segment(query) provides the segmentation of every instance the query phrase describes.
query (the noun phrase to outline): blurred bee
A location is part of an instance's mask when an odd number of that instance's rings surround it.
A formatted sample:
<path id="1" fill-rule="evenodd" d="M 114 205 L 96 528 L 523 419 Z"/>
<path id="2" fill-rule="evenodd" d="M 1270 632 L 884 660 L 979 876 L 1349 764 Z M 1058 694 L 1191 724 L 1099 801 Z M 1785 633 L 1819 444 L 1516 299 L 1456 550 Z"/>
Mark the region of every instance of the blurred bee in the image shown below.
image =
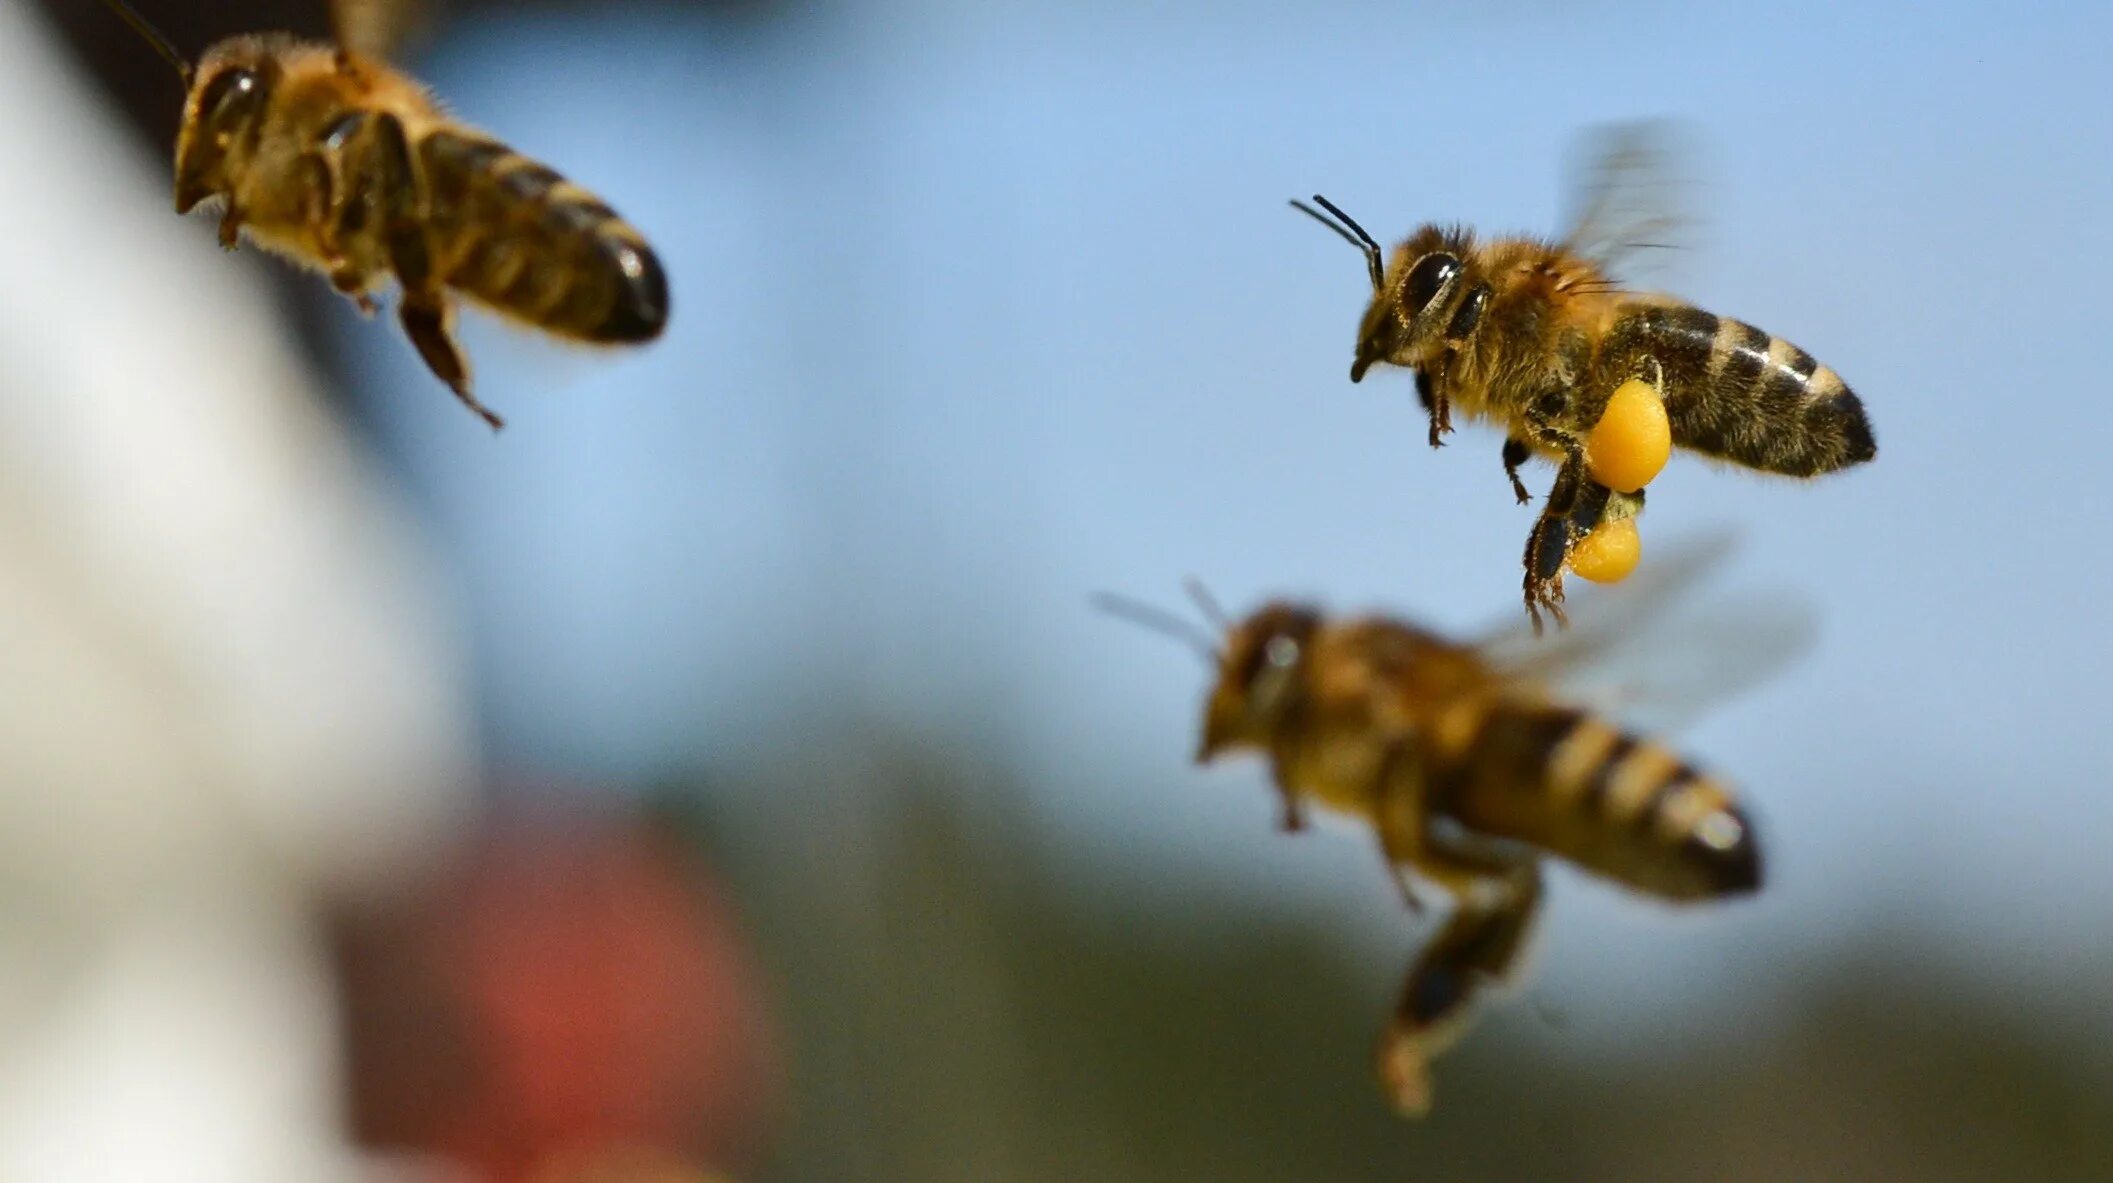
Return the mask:
<path id="1" fill-rule="evenodd" d="M 1742 322 L 1703 311 L 1673 296 L 1628 290 L 1614 276 L 1617 263 L 1680 224 L 1665 211 L 1665 155 L 1657 147 L 1658 129 L 1632 125 L 1610 130 L 1586 157 L 1593 165 L 1575 188 L 1585 199 L 1559 242 L 1521 236 L 1480 239 L 1467 227 L 1427 224 L 1399 245 L 1388 263 L 1377 240 L 1335 205 L 1316 194 L 1321 210 L 1292 202 L 1364 252 L 1374 292 L 1359 329 L 1351 379 L 1358 382 L 1375 362 L 1410 367 L 1429 418 L 1429 443 L 1440 447 L 1454 411 L 1504 427 L 1503 464 L 1520 504 L 1530 499 L 1517 471 L 1534 454 L 1554 460 L 1560 468 L 1525 549 L 1524 594 L 1528 613 L 1538 627 L 1542 608 L 1563 622 L 1563 565 L 1571 545 L 1603 521 L 1632 517 L 1642 507 L 1643 493 L 1611 490 L 1592 479 L 1584 462 L 1584 441 L 1617 389 L 1632 378 L 1652 383 L 1664 400 L 1674 444 L 1721 461 L 1769 473 L 1811 478 L 1870 460 L 1877 449 L 1862 403 L 1838 375 L 1800 348 Z"/>
<path id="2" fill-rule="evenodd" d="M 509 319 L 564 339 L 606 345 L 645 343 L 661 334 L 668 314 L 668 287 L 660 263 L 641 235 L 592 194 L 499 142 L 450 119 L 424 88 L 382 61 L 404 22 L 410 0 L 338 0 L 331 6 L 336 45 L 300 42 L 284 34 L 233 37 L 210 46 L 194 68 L 124 0 L 104 1 L 179 71 L 187 91 L 175 153 L 175 205 L 184 214 L 208 199 L 221 200 L 220 242 L 232 250 L 243 235 L 268 250 L 322 272 L 367 315 L 377 310 L 372 294 L 392 278 L 400 288 L 399 322 L 429 369 L 495 430 L 504 422 L 472 396 L 468 363 L 453 337 L 451 291 Z"/>
<path id="3" fill-rule="evenodd" d="M 1430 1103 L 1429 1061 L 1457 1037 L 1477 995 L 1510 976 L 1519 962 L 1543 895 L 1542 861 L 1551 855 L 1659 900 L 1687 902 L 1750 894 L 1762 884 L 1762 861 L 1753 826 L 1726 783 L 1555 689 L 1611 673 L 1620 692 L 1691 710 L 1753 681 L 1802 648 L 1810 625 L 1781 599 L 1723 604 L 1717 614 L 1666 614 L 1658 609 L 1722 552 L 1698 547 L 1593 600 L 1562 638 L 1537 643 L 1523 626 L 1465 644 L 1389 617 L 1331 618 L 1311 606 L 1279 600 L 1231 623 L 1198 587 L 1191 587 L 1218 634 L 1120 597 L 1100 597 L 1102 608 L 1192 643 L 1215 668 L 1196 757 L 1199 764 L 1244 751 L 1270 760 L 1286 831 L 1302 829 L 1311 804 L 1365 819 L 1375 829 L 1384 860 L 1413 910 L 1421 911 L 1417 880 L 1441 887 L 1457 904 L 1443 927 L 1415 958 L 1377 1052 L 1381 1083 L 1399 1111 L 1420 1116 Z"/>

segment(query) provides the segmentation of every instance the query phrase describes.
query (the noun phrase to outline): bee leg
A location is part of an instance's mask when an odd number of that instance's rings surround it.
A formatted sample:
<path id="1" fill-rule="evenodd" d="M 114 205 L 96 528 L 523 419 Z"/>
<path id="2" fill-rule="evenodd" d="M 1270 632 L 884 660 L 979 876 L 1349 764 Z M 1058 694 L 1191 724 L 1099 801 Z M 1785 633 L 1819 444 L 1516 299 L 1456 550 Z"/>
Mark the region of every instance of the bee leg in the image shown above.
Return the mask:
<path id="1" fill-rule="evenodd" d="M 443 381 L 463 404 L 496 431 L 504 427 L 503 419 L 478 401 L 471 392 L 467 364 L 450 331 L 453 310 L 444 297 L 423 293 L 405 296 L 399 310 L 399 321 L 430 370 Z"/>
<path id="2" fill-rule="evenodd" d="M 1576 505 L 1580 483 L 1584 480 L 1582 461 L 1573 458 L 1564 463 L 1550 489 L 1540 517 L 1529 534 L 1524 555 L 1525 574 L 1523 588 L 1526 608 L 1537 636 L 1543 631 L 1542 609 L 1547 609 L 1561 627 L 1568 624 L 1563 609 L 1563 564 L 1571 542 L 1569 510 Z"/>
<path id="3" fill-rule="evenodd" d="M 334 289 L 352 301 L 362 316 L 371 317 L 378 313 L 379 305 L 367 291 L 367 278 L 358 272 L 341 266 L 332 266 L 329 277 Z"/>
<path id="4" fill-rule="evenodd" d="M 1586 473 L 1581 452 L 1574 452 L 1565 460 L 1549 492 L 1541 515 L 1528 538 L 1524 559 L 1525 570 L 1524 591 L 1527 609 L 1537 635 L 1542 630 L 1541 609 L 1546 609 L 1562 627 L 1569 623 L 1563 609 L 1563 565 L 1572 543 L 1595 527 L 1603 517 L 1612 491 L 1590 479 Z"/>
<path id="5" fill-rule="evenodd" d="M 1549 609 L 1560 626 L 1568 626 L 1563 610 L 1562 565 L 1571 546 L 1605 522 L 1636 517 L 1645 505 L 1644 490 L 1623 494 L 1586 477 L 1580 460 L 1575 456 L 1566 464 L 1528 541 L 1525 562 L 1527 570 L 1525 588 L 1528 609 L 1538 635 L 1542 625 L 1536 607 Z"/>
<path id="6" fill-rule="evenodd" d="M 373 191 L 380 196 L 381 216 L 388 253 L 403 294 L 399 310 L 399 322 L 430 370 L 442 380 L 463 404 L 496 431 L 502 429 L 505 421 L 473 397 L 468 364 L 451 333 L 452 306 L 441 283 L 433 272 L 418 180 L 405 130 L 397 116 L 385 113 L 370 116 L 378 179 Z"/>
<path id="7" fill-rule="evenodd" d="M 1279 826 L 1281 831 L 1287 833 L 1296 833 L 1307 829 L 1307 818 L 1292 794 L 1286 790 L 1283 794 Z"/>
<path id="8" fill-rule="evenodd" d="M 1449 410 L 1449 400 L 1437 390 L 1435 380 L 1427 370 L 1419 369 L 1414 372 L 1419 400 L 1428 413 L 1430 422 L 1428 439 L 1431 447 L 1436 448 L 1443 446 L 1442 436 L 1452 432 Z"/>
<path id="9" fill-rule="evenodd" d="M 218 240 L 223 249 L 229 251 L 236 250 L 239 245 L 241 228 L 244 222 L 244 217 L 231 194 L 227 199 L 218 227 Z"/>
<path id="10" fill-rule="evenodd" d="M 1563 426 L 1574 399 L 1570 388 L 1558 385 L 1531 402 L 1521 419 L 1527 438 L 1519 442 L 1522 454 L 1535 445 L 1559 452 L 1565 457 L 1543 505 L 1542 514 L 1528 538 L 1525 553 L 1524 598 L 1536 636 L 1543 630 L 1542 609 L 1546 609 L 1560 627 L 1568 625 L 1563 609 L 1563 564 L 1573 540 L 1582 535 L 1576 529 L 1580 512 L 1596 495 L 1603 505 L 1606 490 L 1590 480 L 1585 471 L 1582 439 L 1574 438 Z M 1508 468 L 1513 453 L 1508 440 L 1505 454 Z M 1597 515 L 1598 506 L 1589 506 L 1589 514 Z M 1514 476 L 1515 492 L 1523 492 Z"/>
<path id="11" fill-rule="evenodd" d="M 1418 892 L 1410 860 L 1391 843 L 1383 830 L 1382 835 L 1382 855 L 1390 875 L 1395 881 L 1407 909 L 1414 915 L 1420 916 L 1424 911 L 1424 903 Z"/>
<path id="12" fill-rule="evenodd" d="M 1272 754 L 1273 779 L 1279 794 L 1281 807 L 1279 827 L 1282 832 L 1293 833 L 1304 831 L 1307 821 L 1298 792 L 1290 781 L 1285 771 L 1294 765 L 1297 753 L 1286 746 L 1280 745 Z"/>
<path id="13" fill-rule="evenodd" d="M 322 145 L 301 157 L 309 175 L 307 219 L 314 232 L 322 262 L 336 291 L 352 300 L 362 315 L 372 317 L 379 307 L 369 293 L 370 277 L 351 266 L 340 247 L 343 232 L 358 229 L 364 222 L 365 204 L 339 184 L 340 168 L 336 165 L 340 136 L 330 135 Z M 363 115 L 348 118 L 365 119 Z"/>
<path id="14" fill-rule="evenodd" d="M 1518 504 L 1527 504 L 1531 498 L 1519 475 L 1519 468 L 1532 456 L 1530 445 L 1514 437 L 1507 437 L 1502 449 L 1502 461 Z"/>
<path id="15" fill-rule="evenodd" d="M 1429 1064 L 1463 1032 L 1472 1001 L 1511 972 L 1525 947 L 1543 892 L 1538 861 L 1514 861 L 1433 849 L 1419 859 L 1417 868 L 1455 894 L 1458 904 L 1448 923 L 1410 965 L 1395 1013 L 1378 1046 L 1378 1069 L 1383 1084 L 1398 1110 L 1417 1117 L 1428 1111 L 1431 1092 Z"/>
<path id="16" fill-rule="evenodd" d="M 1381 853 L 1390 876 L 1394 879 L 1410 912 L 1419 915 L 1424 911 L 1412 869 L 1428 845 L 1424 811 L 1422 765 L 1412 741 L 1397 739 L 1389 744 L 1382 756 L 1376 781 L 1379 798 L 1375 818 Z"/>

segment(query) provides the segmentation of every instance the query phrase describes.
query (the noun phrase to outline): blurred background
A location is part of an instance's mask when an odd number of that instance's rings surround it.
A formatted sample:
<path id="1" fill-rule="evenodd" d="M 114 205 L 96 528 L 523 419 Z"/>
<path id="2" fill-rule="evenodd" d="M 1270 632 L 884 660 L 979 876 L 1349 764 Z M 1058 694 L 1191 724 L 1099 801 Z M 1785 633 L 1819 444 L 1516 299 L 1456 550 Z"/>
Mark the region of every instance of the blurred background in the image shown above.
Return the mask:
<path id="1" fill-rule="evenodd" d="M 406 59 L 458 112 L 595 189 L 651 237 L 673 276 L 671 331 L 634 355 L 581 355 L 472 317 L 463 333 L 485 399 L 511 421 L 496 439 L 429 378 L 391 324 L 167 211 L 177 89 L 165 68 L 94 0 L 0 7 L 0 211 L 0 922 L 0 1175 L 10 1179 L 882 1180 L 2113 1179 L 2113 812 L 2104 729 L 2108 509 L 2099 351 L 2113 186 L 2112 13 L 2098 6 L 1540 4 L 457 3 L 436 9 Z M 1342 824 L 1286 839 L 1260 765 L 1188 766 L 1204 673 L 1177 647 L 1088 610 L 1100 588 L 1170 601 L 1193 572 L 1238 610 L 1282 592 L 1464 628 L 1513 614 L 1525 530 L 1483 428 L 1432 454 L 1407 374 L 1345 381 L 1366 282 L 1356 255 L 1283 205 L 1319 188 L 1388 240 L 1429 218 L 1552 232 L 1579 129 L 1637 116 L 1681 118 L 1697 146 L 1702 241 L 1677 261 L 1677 291 L 1803 344 L 1864 395 L 1882 446 L 1870 467 L 1803 488 L 1677 461 L 1654 486 L 1645 544 L 1728 524 L 1743 534 L 1732 579 L 1792 590 L 1820 613 L 1817 651 L 1681 740 L 1743 786 L 1765 830 L 1771 882 L 1753 901 L 1677 913 L 1559 869 L 1531 976 L 1441 1063 L 1432 1118 L 1397 1122 L 1369 1077 L 1370 1044 L 1429 921 L 1405 917 L 1364 832 Z M 235 31 L 325 28 L 322 2 L 139 0 L 186 52 Z"/>

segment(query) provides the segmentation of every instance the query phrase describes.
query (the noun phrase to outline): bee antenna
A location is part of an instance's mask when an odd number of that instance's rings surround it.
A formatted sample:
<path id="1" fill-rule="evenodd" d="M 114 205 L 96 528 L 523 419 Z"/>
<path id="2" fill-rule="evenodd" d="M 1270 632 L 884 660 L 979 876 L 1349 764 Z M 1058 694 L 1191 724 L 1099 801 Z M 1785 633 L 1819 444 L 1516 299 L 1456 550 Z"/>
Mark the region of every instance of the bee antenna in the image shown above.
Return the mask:
<path id="1" fill-rule="evenodd" d="M 1196 623 L 1150 604 L 1114 593 L 1100 592 L 1090 597 L 1094 606 L 1099 611 L 1171 638 L 1191 647 L 1209 664 L 1218 661 L 1218 640 Z"/>
<path id="2" fill-rule="evenodd" d="M 1221 634 L 1231 630 L 1231 620 L 1218 601 L 1198 577 L 1190 576 L 1183 581 L 1184 590 L 1208 623 Z"/>
<path id="3" fill-rule="evenodd" d="M 1331 214 L 1333 219 L 1302 202 L 1294 199 L 1289 204 L 1332 230 L 1364 254 L 1375 291 L 1384 286 L 1383 252 L 1379 243 L 1359 224 L 1322 195 L 1315 194 L 1312 199 Z"/>
<path id="4" fill-rule="evenodd" d="M 167 61 L 175 68 L 187 89 L 192 79 L 192 67 L 175 48 L 173 44 L 128 3 L 123 0 L 104 0 L 105 4 L 138 33 Z"/>

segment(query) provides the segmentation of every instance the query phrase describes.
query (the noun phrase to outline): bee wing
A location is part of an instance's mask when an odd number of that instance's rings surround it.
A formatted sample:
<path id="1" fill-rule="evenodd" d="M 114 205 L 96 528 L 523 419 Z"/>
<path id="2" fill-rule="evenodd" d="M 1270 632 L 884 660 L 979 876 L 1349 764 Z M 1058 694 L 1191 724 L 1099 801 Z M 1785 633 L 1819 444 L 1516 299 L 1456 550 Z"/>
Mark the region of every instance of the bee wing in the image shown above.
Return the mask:
<path id="1" fill-rule="evenodd" d="M 1564 247 L 1594 260 L 1611 275 L 1635 275 L 1646 263 L 1663 264 L 1694 240 L 1691 185 L 1683 166 L 1695 156 L 1673 122 L 1644 121 L 1601 126 L 1584 134 L 1573 154 L 1569 192 L 1572 207 L 1565 220 Z"/>
<path id="2" fill-rule="evenodd" d="M 331 14 L 334 35 L 338 46 L 362 56 L 383 60 L 389 59 L 418 18 L 419 0 L 331 0 Z"/>
<path id="3" fill-rule="evenodd" d="M 1499 676 L 1545 685 L 1568 700 L 1599 710 L 1646 730 L 1675 731 L 1786 667 L 1810 647 L 1818 631 L 1810 605 L 1793 595 L 1744 588 L 1695 596 L 1692 592 L 1732 549 L 1732 535 L 1718 534 L 1674 544 L 1625 583 L 1578 597 L 1570 611 L 1571 626 L 1550 637 L 1535 638 L 1527 626 L 1514 622 L 1486 636 L 1479 648 Z"/>

